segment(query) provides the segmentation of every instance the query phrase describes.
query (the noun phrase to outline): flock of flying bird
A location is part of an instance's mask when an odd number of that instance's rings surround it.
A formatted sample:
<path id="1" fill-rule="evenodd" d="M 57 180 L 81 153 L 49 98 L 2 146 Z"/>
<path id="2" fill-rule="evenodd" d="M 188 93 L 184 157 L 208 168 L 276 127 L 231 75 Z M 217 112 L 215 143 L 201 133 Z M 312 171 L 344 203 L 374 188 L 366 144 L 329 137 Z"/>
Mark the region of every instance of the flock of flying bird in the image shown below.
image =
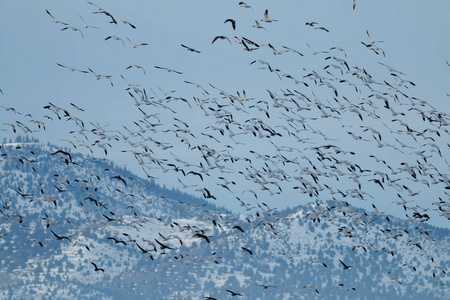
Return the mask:
<path id="1" fill-rule="evenodd" d="M 312 56 L 324 65 L 318 70 L 305 70 L 304 75 L 289 75 L 270 62 L 259 59 L 256 55 L 267 47 L 275 56 L 292 55 L 292 59 L 302 59 L 309 56 L 306 52 L 283 45 L 264 44 L 246 37 L 234 36 L 236 44 L 246 51 L 255 53 L 249 64 L 259 66 L 260 72 L 267 72 L 286 86 L 278 91 L 268 90 L 261 95 L 250 97 L 246 91 L 227 92 L 211 84 L 203 85 L 183 79 L 182 84 L 196 89 L 201 95 L 190 98 L 177 95 L 176 90 L 155 92 L 129 82 L 120 74 L 126 85 L 124 91 L 131 99 L 140 118 L 119 130 L 110 130 L 105 126 L 83 120 L 75 115 L 86 110 L 70 102 L 71 110 L 50 102 L 43 108 L 48 111 L 45 123 L 28 114 L 22 116 L 31 124 L 20 121 L 5 124 L 15 132 L 21 129 L 26 135 L 43 128 L 51 121 L 65 120 L 73 122 L 72 138 L 67 140 L 74 149 L 84 148 L 93 154 L 98 149 L 107 156 L 114 143 L 121 142 L 128 146 L 123 152 L 132 154 L 148 178 L 157 179 L 154 174 L 170 172 L 175 175 L 182 189 L 201 196 L 208 200 L 235 199 L 247 212 L 257 210 L 254 222 L 262 225 L 278 236 L 272 217 L 277 214 L 264 202 L 252 206 L 251 202 L 266 201 L 291 189 L 314 199 L 334 199 L 336 206 L 328 206 L 317 202 L 316 208 L 308 213 L 307 218 L 316 222 L 347 217 L 359 225 L 368 226 L 374 221 L 370 214 L 353 211 L 347 200 L 375 201 L 371 193 L 390 193 L 412 222 L 426 222 L 433 217 L 450 219 L 450 203 L 448 191 L 450 187 L 449 165 L 447 161 L 449 116 L 424 101 L 409 94 L 415 83 L 406 79 L 407 75 L 379 61 L 380 68 L 387 71 L 388 77 L 380 80 L 367 69 L 353 66 L 344 49 L 337 46 L 316 51 L 308 44 Z M 95 9 L 93 15 L 104 15 L 108 23 L 115 25 L 122 23 L 135 30 L 139 27 L 118 17 L 97 5 L 88 1 Z M 79 28 L 58 20 L 47 10 L 54 23 L 62 26 L 61 31 L 70 30 L 78 32 L 83 39 L 87 30 L 101 28 L 87 25 L 82 15 L 83 28 Z M 101 75 L 88 68 L 84 70 L 56 62 L 58 67 L 93 76 L 97 80 L 106 79 L 114 88 L 113 75 Z M 365 48 L 381 58 L 386 54 L 381 47 L 382 41 L 374 41 L 366 30 L 368 40 L 360 42 Z M 278 20 L 272 19 L 267 8 L 259 22 L 255 19 L 254 30 L 264 30 Z M 133 49 L 148 46 L 148 42 L 135 44 L 128 38 L 110 35 L 103 40 L 120 41 L 124 47 L 126 39 Z M 418 196 L 426 189 L 438 190 L 436 199 L 421 199 L 424 206 L 417 205 Z M 142 253 L 173 248 L 157 239 L 151 251 L 136 243 Z M 60 150 L 51 154 L 63 158 L 67 165 L 75 164 L 70 153 Z M 239 30 L 239 21 L 229 18 L 223 21 L 233 33 Z M 181 112 L 187 110 L 203 118 L 200 123 L 182 117 Z M 192 236 L 210 243 L 210 237 L 204 230 L 194 230 Z M 341 227 L 340 232 L 349 238 L 358 235 L 353 227 Z M 331 31 L 313 21 L 308 21 L 304 25 L 327 33 Z M 111 177 L 127 187 L 131 180 L 113 172 Z M 388 238 L 409 233 L 405 230 L 394 231 L 387 228 L 384 233 Z M 210 44 L 224 41 L 235 47 L 228 36 L 216 35 Z M 138 69 L 147 77 L 146 66 L 131 64 L 125 70 Z M 154 65 L 155 69 L 164 70 L 178 76 L 185 72 Z M 182 43 L 180 46 L 196 56 L 203 52 Z M 375 217 L 390 219 L 372 203 Z M 107 222 L 117 222 L 115 214 L 104 215 Z M 419 225 L 417 230 L 430 240 L 429 232 Z M 411 239 L 410 245 L 426 253 L 420 244 Z M 126 245 L 126 241 L 113 237 L 107 237 L 115 243 Z M 5 110 L 20 114 L 13 107 L 0 106 Z M 70 239 L 50 231 L 57 240 Z M 92 261 L 94 271 L 106 271 Z M 102 204 L 93 197 L 86 197 L 97 206 Z M 345 137 L 338 141 L 336 133 L 339 129 Z M 239 7 L 254 9 L 249 5 L 240 1 Z M 353 267 L 339 260 L 344 270 Z M 215 226 L 221 226 L 219 219 L 211 218 Z M 251 249 L 241 247 L 242 251 L 254 255 Z M 314 284 L 304 285 L 319 293 Z M 232 297 L 243 294 L 227 290 Z M 17 191 L 23 197 L 28 197 L 19 187 Z M 244 232 L 241 226 L 236 225 L 231 228 Z M 265 289 L 277 287 L 270 285 L 259 285 Z M 21 164 L 34 164 L 22 158 Z M 47 228 L 52 225 L 46 213 Z M 360 150 L 371 147 L 375 152 Z M 401 283 L 397 278 L 391 275 L 392 280 Z M 65 188 L 55 185 L 59 192 Z M 348 290 L 355 289 L 339 284 Z"/>

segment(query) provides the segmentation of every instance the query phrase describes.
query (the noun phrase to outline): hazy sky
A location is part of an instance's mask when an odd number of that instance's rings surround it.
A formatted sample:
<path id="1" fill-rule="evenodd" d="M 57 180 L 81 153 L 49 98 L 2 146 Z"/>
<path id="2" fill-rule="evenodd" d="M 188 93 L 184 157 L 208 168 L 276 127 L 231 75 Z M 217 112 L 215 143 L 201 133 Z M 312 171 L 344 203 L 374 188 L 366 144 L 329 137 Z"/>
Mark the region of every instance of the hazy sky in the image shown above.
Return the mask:
<path id="1" fill-rule="evenodd" d="M 269 62 L 273 68 L 277 68 L 299 80 L 312 82 L 302 77 L 308 72 L 315 71 L 326 75 L 323 68 L 333 60 L 324 61 L 328 54 L 346 59 L 351 67 L 363 68 L 380 81 L 388 78 L 393 82 L 388 70 L 376 62 L 382 62 L 406 74 L 405 78 L 416 83 L 407 90 L 408 94 L 427 101 L 439 111 L 450 112 L 450 71 L 449 62 L 450 2 L 445 0 L 437 1 L 357 1 L 356 10 L 352 10 L 352 1 L 246 1 L 252 8 L 239 7 L 239 1 L 93 1 L 118 19 L 118 25 L 108 23 L 111 19 L 103 14 L 92 14 L 98 9 L 84 1 L 20 1 L 3 1 L 0 5 L 0 90 L 0 105 L 14 108 L 46 122 L 46 130 L 33 134 L 43 141 L 70 147 L 63 139 L 74 139 L 68 132 L 76 129 L 73 122 L 44 119 L 52 113 L 42 108 L 49 102 L 69 110 L 88 124 L 97 122 L 108 130 L 126 132 L 122 125 L 130 129 L 141 116 L 127 90 L 127 85 L 120 75 L 130 82 L 146 89 L 149 96 L 165 97 L 162 91 L 177 90 L 171 95 L 187 99 L 195 107 L 193 97 L 203 99 L 202 90 L 184 82 L 185 80 L 198 83 L 217 98 L 219 94 L 209 84 L 234 95 L 245 90 L 248 97 L 257 100 L 271 101 L 267 89 L 281 95 L 281 89 L 307 89 L 301 84 L 297 84 L 264 68 L 263 64 L 251 62 L 257 59 Z M 379 151 L 375 143 L 367 144 L 356 143 L 343 130 L 337 131 L 336 122 L 315 123 L 327 135 L 344 143 L 355 143 L 355 152 Z M 176 117 L 189 123 L 192 130 L 200 131 L 210 124 L 211 118 L 205 118 L 200 109 L 191 109 L 180 101 Z M 279 208 L 300 204 L 313 200 L 291 188 L 280 195 L 259 199 Z M 204 183 L 220 197 L 219 203 L 231 209 L 238 209 L 238 202 L 229 200 L 237 196 L 248 202 L 253 202 L 252 194 L 239 192 L 233 195 L 211 182 Z M 366 190 L 378 199 L 372 201 L 382 210 L 404 217 L 402 209 L 391 204 L 396 198 L 382 192 L 374 185 Z M 0 108 L 0 132 L 3 137 L 14 138 L 11 127 L 5 124 L 24 119 Z M 250 140 L 248 144 L 237 147 L 236 152 L 248 153 L 250 149 L 278 153 L 267 141 L 262 142 Z M 132 155 L 125 156 L 119 151 L 111 149 L 109 157 L 135 171 L 141 170 Z M 152 174 L 160 179 L 159 183 L 180 187 L 176 178 L 187 179 L 162 172 L 156 168 Z M 247 38 L 260 44 L 260 50 L 249 52 L 235 42 L 235 36 Z M 93 73 L 86 74 L 59 67 L 57 63 L 83 70 L 90 69 L 98 74 L 111 75 L 112 87 L 108 79 L 97 80 Z M 377 44 L 387 55 L 377 55 L 360 43 L 369 43 L 366 29 Z M 191 152 L 177 139 L 173 138 L 174 147 L 171 152 L 189 158 Z M 311 89 L 324 102 L 334 100 L 328 89 L 319 86 Z M 269 23 L 260 22 L 264 29 L 254 28 L 255 20 L 263 20 L 265 8 L 269 10 L 269 17 L 278 21 Z M 300 51 L 304 56 L 291 52 L 275 55 L 269 47 L 269 43 L 280 52 L 286 46 Z M 408 159 L 395 152 L 379 152 L 380 156 L 401 161 Z M 288 126 L 275 112 L 270 121 L 273 126 Z M 169 114 L 156 107 L 144 108 L 147 113 L 160 113 L 161 119 Z M 57 19 L 81 30 L 75 31 L 61 24 L 54 23 L 47 10 Z M 339 87 L 357 102 L 360 93 L 350 92 L 351 87 Z M 422 191 L 421 198 L 434 197 L 436 190 Z M 154 68 L 154 66 L 167 67 L 184 73 L 178 74 Z M 229 18 L 237 20 L 236 31 L 224 20 Z M 221 40 L 211 43 L 216 35 L 225 35 L 232 41 Z M 279 142 L 284 146 L 298 147 L 291 139 Z M 171 132 L 154 134 L 156 139 L 165 139 Z M 304 25 L 313 21 L 328 31 Z M 307 43 L 316 51 L 327 51 L 331 53 L 313 55 Z M 182 48 L 181 43 L 202 52 L 194 53 Z M 74 111 L 70 103 L 85 108 L 84 112 Z M 448 226 L 443 218 L 435 220 L 434 224 Z M 367 126 L 383 126 L 381 121 L 372 123 L 369 119 Z M 345 49 L 346 57 L 338 50 L 331 51 L 332 46 Z M 357 121 L 347 120 L 346 125 L 361 126 Z M 117 40 L 105 38 L 113 35 L 123 38 L 123 43 Z M 144 43 L 149 44 L 133 48 L 127 38 L 135 44 Z M 125 20 L 135 25 L 136 29 L 119 21 Z M 87 24 L 98 28 L 85 28 L 81 16 Z M 141 65 L 146 71 L 134 67 L 127 69 L 131 65 Z M 212 148 L 215 142 L 203 137 L 209 143 Z M 328 68 L 330 72 L 339 75 L 339 71 Z M 264 113 L 253 110 L 258 118 Z M 230 180 L 241 177 L 226 175 Z M 236 113 L 244 119 L 244 112 Z M 163 156 L 171 157 L 167 150 Z M 371 202 L 360 204 L 368 207 Z M 298 148 L 303 150 L 308 144 Z"/>

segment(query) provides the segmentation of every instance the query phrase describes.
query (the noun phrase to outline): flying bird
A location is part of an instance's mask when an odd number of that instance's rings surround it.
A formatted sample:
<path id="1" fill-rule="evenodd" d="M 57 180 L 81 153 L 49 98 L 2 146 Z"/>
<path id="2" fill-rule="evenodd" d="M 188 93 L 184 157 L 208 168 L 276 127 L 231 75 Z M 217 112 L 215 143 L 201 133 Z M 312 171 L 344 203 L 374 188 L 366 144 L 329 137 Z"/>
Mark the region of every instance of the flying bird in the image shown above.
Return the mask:
<path id="1" fill-rule="evenodd" d="M 284 48 L 288 50 L 289 52 L 289 50 L 300 55 L 300 56 L 304 56 L 304 55 L 295 49 L 284 46 L 281 46 Z"/>
<path id="2" fill-rule="evenodd" d="M 128 38 L 126 39 L 130 42 L 131 46 L 133 49 L 138 47 L 140 46 L 144 46 L 149 44 L 145 43 L 133 44 L 131 40 Z"/>
<path id="3" fill-rule="evenodd" d="M 70 238 L 66 236 L 60 236 L 55 233 L 51 230 L 51 233 L 58 239 L 56 240 L 61 240 L 65 239 L 71 242 Z"/>
<path id="4" fill-rule="evenodd" d="M 313 50 L 311 46 L 307 43 L 306 43 L 309 48 L 310 48 L 313 55 L 316 55 L 321 53 L 325 53 L 325 54 L 329 52 L 325 51 L 319 51 L 317 52 Z"/>
<path id="5" fill-rule="evenodd" d="M 111 38 L 115 40 L 120 40 L 122 43 L 124 47 L 125 45 L 125 44 L 122 38 L 116 36 L 110 35 L 112 36 L 109 36 L 104 39 L 105 41 L 111 39 Z"/>
<path id="6" fill-rule="evenodd" d="M 315 285 L 311 284 L 307 285 L 306 285 L 302 288 L 310 288 L 314 290 L 317 294 L 320 294 Z"/>
<path id="7" fill-rule="evenodd" d="M 242 229 L 242 227 L 238 225 L 234 225 L 233 227 L 232 225 L 232 229 L 236 229 L 242 232 L 242 233 L 246 232 Z"/>
<path id="8" fill-rule="evenodd" d="M 232 19 L 226 19 L 224 23 L 230 22 L 234 31 L 236 28 L 236 21 Z"/>
<path id="9" fill-rule="evenodd" d="M 84 38 L 84 35 L 81 30 L 75 27 L 71 26 L 68 26 L 63 28 L 62 27 L 61 31 L 68 30 L 66 29 L 71 29 L 72 31 L 76 31 L 80 33 L 83 38 Z"/>
<path id="10" fill-rule="evenodd" d="M 57 63 L 57 65 L 63 68 L 66 68 L 73 72 L 74 71 L 80 72 L 83 73 L 89 73 L 89 71 L 82 70 L 67 66 Z"/>
<path id="11" fill-rule="evenodd" d="M 259 29 L 262 29 L 267 30 L 265 28 L 261 26 L 257 20 L 255 20 L 255 25 L 253 25 L 251 26 Z"/>
<path id="12" fill-rule="evenodd" d="M 187 175 L 192 174 L 200 177 L 200 178 L 203 182 L 203 178 L 202 174 L 194 171 L 189 171 L 189 172 L 185 174 Z"/>
<path id="13" fill-rule="evenodd" d="M 224 36 L 218 36 L 214 37 L 214 38 L 211 43 L 212 44 L 217 40 L 219 39 L 224 40 L 225 40 L 225 39 L 229 41 L 230 45 L 231 43 L 231 42 L 228 37 Z"/>
<path id="14" fill-rule="evenodd" d="M 153 66 L 158 69 L 163 69 L 169 72 L 173 72 L 177 74 L 183 74 L 183 73 L 178 71 L 163 67 L 157 66 Z"/>
<path id="15" fill-rule="evenodd" d="M 227 293 L 228 291 L 232 297 L 239 296 L 244 296 L 240 293 L 238 293 L 228 289 L 226 289 Z"/>
<path id="16" fill-rule="evenodd" d="M 212 199 L 217 200 L 217 198 L 211 194 L 209 190 L 205 188 L 201 188 L 203 189 L 198 189 L 195 191 L 201 191 L 203 195 L 204 198 L 207 199 Z"/>
<path id="17" fill-rule="evenodd" d="M 111 22 L 110 23 L 118 24 L 114 17 L 107 11 L 103 9 L 97 5 L 93 3 L 88 1 L 89 4 L 94 6 L 97 7 L 98 11 L 92 13 L 95 14 L 103 14 L 111 18 Z"/>
<path id="18" fill-rule="evenodd" d="M 207 243 L 210 243 L 210 241 L 209 237 L 204 234 L 201 233 L 197 233 L 192 236 L 195 237 L 196 237 L 204 239 Z"/>
<path id="19" fill-rule="evenodd" d="M 264 13 L 264 19 L 261 19 L 260 21 L 268 23 L 272 22 L 276 22 L 278 20 L 275 20 L 269 19 L 268 9 L 266 9 Z"/>
<path id="20" fill-rule="evenodd" d="M 345 264 L 342 260 L 339 260 L 339 262 L 343 265 L 343 269 L 345 270 L 350 268 L 353 266 L 349 266 Z"/>
<path id="21" fill-rule="evenodd" d="M 341 283 L 339 284 L 338 285 L 345 288 L 347 292 L 348 291 L 353 290 L 353 291 L 357 290 L 353 287 L 347 287 L 345 284 Z"/>
<path id="22" fill-rule="evenodd" d="M 54 17 L 48 10 L 46 10 L 47 14 L 52 18 L 54 23 L 59 23 L 67 26 L 69 24 L 59 21 L 55 18 Z"/>
<path id="23" fill-rule="evenodd" d="M 264 288 L 265 289 L 267 289 L 271 287 L 274 288 L 276 288 L 276 286 L 271 285 L 267 285 L 257 284 L 257 286 L 260 286 Z"/>
<path id="24" fill-rule="evenodd" d="M 94 266 L 95 269 L 93 270 L 97 272 L 98 271 L 106 272 L 105 271 L 103 268 L 100 268 L 93 262 L 90 263 Z"/>
<path id="25" fill-rule="evenodd" d="M 147 75 L 145 70 L 142 66 L 138 65 L 131 65 L 127 67 L 126 70 L 127 70 L 134 67 L 135 68 L 141 69 L 146 77 L 146 75 Z"/>
<path id="26" fill-rule="evenodd" d="M 115 176 L 110 177 L 110 179 L 117 179 L 122 182 L 126 187 L 127 185 L 127 183 L 123 177 L 119 175 L 115 175 Z"/>
<path id="27" fill-rule="evenodd" d="M 328 32 L 330 31 L 324 27 L 316 27 L 313 29 L 318 29 Z"/>
<path id="28" fill-rule="evenodd" d="M 87 25 L 87 24 L 81 15 L 79 15 L 82 20 L 84 24 L 84 28 L 86 29 L 89 28 L 100 29 L 100 28 L 93 26 Z"/>
<path id="29" fill-rule="evenodd" d="M 201 53 L 201 52 L 197 50 L 187 46 L 183 44 L 180 45 L 185 48 L 189 51 L 195 53 Z"/>
<path id="30" fill-rule="evenodd" d="M 127 245 L 125 241 L 116 239 L 117 238 L 112 237 L 108 237 L 107 239 L 112 240 L 116 243 L 114 244 L 122 243 L 123 245 Z"/>
<path id="31" fill-rule="evenodd" d="M 67 165 L 69 162 L 72 163 L 72 159 L 71 154 L 62 150 L 57 150 L 57 151 L 50 154 L 51 155 L 61 154 L 66 156 L 67 158 L 68 156 L 68 161 L 66 158 L 65 160 Z"/>
<path id="32" fill-rule="evenodd" d="M 372 45 L 376 43 L 381 43 L 385 41 L 374 41 L 371 37 L 367 29 L 366 32 L 366 33 L 369 38 L 369 43 Z"/>
<path id="33" fill-rule="evenodd" d="M 120 20 L 121 22 L 128 25 L 134 29 L 136 29 L 136 26 L 127 21 L 123 20 Z"/>
<path id="34" fill-rule="evenodd" d="M 253 251 L 247 248 L 243 247 L 240 248 L 245 251 L 251 255 L 253 255 Z"/>
<path id="35" fill-rule="evenodd" d="M 239 2 L 239 6 L 245 8 L 251 8 L 253 11 L 253 8 L 249 5 L 244 2 L 240 1 L 242 2 Z"/>
<path id="36" fill-rule="evenodd" d="M 33 238 L 31 238 L 27 240 L 27 244 L 30 240 L 31 241 L 37 242 L 40 246 L 41 247 L 43 247 L 43 245 L 41 241 L 37 239 Z"/>
<path id="37" fill-rule="evenodd" d="M 323 266 L 327 268 L 327 265 L 322 261 L 317 259 L 311 262 L 314 264 L 322 264 Z"/>
<path id="38" fill-rule="evenodd" d="M 80 111 L 84 111 L 85 110 L 72 103 L 69 104 L 72 105 L 75 109 Z"/>

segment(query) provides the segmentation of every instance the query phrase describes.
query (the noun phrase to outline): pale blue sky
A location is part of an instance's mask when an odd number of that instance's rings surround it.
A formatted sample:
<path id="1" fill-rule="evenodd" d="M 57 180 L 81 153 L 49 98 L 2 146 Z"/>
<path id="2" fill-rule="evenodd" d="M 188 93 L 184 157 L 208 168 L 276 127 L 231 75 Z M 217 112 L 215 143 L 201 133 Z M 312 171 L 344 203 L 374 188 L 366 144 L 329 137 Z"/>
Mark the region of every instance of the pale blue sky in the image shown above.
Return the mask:
<path id="1" fill-rule="evenodd" d="M 450 2 L 445 0 L 437 1 L 357 1 L 356 11 L 352 11 L 352 1 L 246 1 L 254 10 L 240 7 L 236 1 L 93 1 L 117 18 L 131 22 L 137 29 L 119 22 L 119 25 L 109 24 L 109 18 L 101 14 L 91 14 L 97 9 L 83 1 L 21 1 L 2 1 L 0 5 L 0 88 L 5 95 L 0 94 L 0 105 L 28 113 L 39 119 L 50 112 L 41 108 L 49 102 L 68 109 L 71 102 L 85 109 L 82 113 L 71 110 L 74 115 L 88 122 L 97 122 L 113 130 L 123 130 L 122 124 L 131 127 L 133 121 L 141 117 L 128 93 L 121 74 L 129 81 L 144 86 L 149 94 L 151 88 L 162 98 L 158 87 L 165 91 L 176 90 L 175 94 L 193 102 L 192 96 L 202 98 L 201 90 L 186 84 L 184 80 L 198 83 L 212 92 L 209 83 L 233 95 L 245 89 L 248 96 L 269 101 L 267 89 L 281 94 L 280 89 L 302 89 L 301 85 L 294 85 L 285 78 L 281 81 L 269 70 L 257 70 L 264 65 L 249 63 L 257 58 L 263 60 L 300 80 L 305 73 L 304 69 L 324 73 L 323 68 L 327 63 L 324 54 L 312 55 L 307 43 L 316 51 L 339 47 L 345 49 L 350 66 L 364 68 L 378 80 L 391 77 L 387 69 L 376 63 L 380 61 L 404 73 L 417 86 L 408 90 L 409 95 L 426 100 L 438 110 L 449 113 L 450 69 L 445 61 L 449 61 Z M 66 134 L 75 128 L 71 122 L 46 120 L 47 130 L 34 134 L 42 140 L 67 146 L 61 139 L 74 138 Z M 236 43 L 234 36 L 246 37 L 261 44 L 272 44 L 278 51 L 287 46 L 304 53 L 304 58 L 292 52 L 275 56 L 267 46 L 249 53 Z M 289 189 L 280 196 L 258 199 L 280 208 L 305 203 L 309 198 Z M 398 198 L 394 194 L 383 193 L 375 186 L 370 186 L 367 191 L 377 198 L 374 202 L 382 210 L 404 217 L 400 208 L 390 203 Z M 208 187 L 220 196 L 219 203 L 237 211 L 238 203 L 227 198 L 238 196 L 248 202 L 253 200 L 251 194 L 238 192 L 233 195 L 216 186 L 217 181 L 211 181 Z M 209 125 L 200 112 L 194 113 L 180 102 L 177 118 L 187 121 L 195 119 L 196 125 L 191 121 L 191 128 L 200 130 Z M 14 136 L 8 124 L 20 119 L 0 108 L 0 134 L 8 138 Z M 346 134 L 327 121 L 317 126 L 335 138 L 354 143 Z M 386 52 L 386 57 L 375 55 L 360 43 L 368 42 L 367 29 L 374 40 L 384 40 L 379 45 Z M 113 88 L 107 79 L 96 80 L 93 74 L 83 74 L 58 67 L 56 63 L 112 76 Z M 109 156 L 133 170 L 140 170 L 133 158 L 111 150 Z M 173 173 L 159 173 L 155 168 L 155 176 L 161 179 L 160 183 L 176 187 L 178 183 Z M 269 9 L 269 17 L 279 21 L 261 25 L 267 30 L 254 28 L 255 20 L 263 19 L 264 9 Z M 84 39 L 79 32 L 69 30 L 61 31 L 64 26 L 53 22 L 46 9 L 57 19 L 82 30 Z M 369 153 L 377 144 L 355 144 L 356 152 Z M 268 148 L 270 144 L 263 142 L 242 147 L 242 153 L 255 148 Z M 329 92 L 321 87 L 316 92 L 320 99 L 333 101 Z M 189 157 L 189 151 L 178 143 L 172 152 Z M 330 31 L 317 30 L 304 24 L 313 20 Z M 155 69 L 155 65 L 171 68 L 184 73 L 180 75 Z M 233 31 L 230 24 L 223 24 L 227 18 L 237 19 L 237 30 Z M 124 38 L 125 47 L 120 41 L 104 40 L 110 34 Z M 425 191 L 421 186 L 423 198 L 436 196 L 437 190 Z M 148 76 L 138 69 L 125 69 L 132 64 L 143 65 Z M 356 102 L 359 95 L 344 87 L 338 91 L 350 94 Z M 136 49 L 131 48 L 126 36 L 135 43 L 149 43 Z M 217 35 L 225 35 L 231 39 L 232 45 L 225 40 L 211 41 Z M 179 45 L 184 44 L 203 52 L 198 54 L 187 51 Z M 80 15 L 90 25 L 101 29 L 84 28 Z M 447 221 L 435 218 L 434 224 L 446 226 Z M 378 154 L 393 159 L 392 152 Z M 380 123 L 368 121 L 367 126 L 379 126 Z M 297 147 L 295 143 L 284 141 L 283 145 Z M 411 159 L 394 153 L 398 160 Z M 285 125 L 280 119 L 279 124 L 272 118 L 272 125 Z M 333 55 L 345 58 L 341 53 L 334 51 Z M 349 125 L 360 126 L 349 119 Z"/>

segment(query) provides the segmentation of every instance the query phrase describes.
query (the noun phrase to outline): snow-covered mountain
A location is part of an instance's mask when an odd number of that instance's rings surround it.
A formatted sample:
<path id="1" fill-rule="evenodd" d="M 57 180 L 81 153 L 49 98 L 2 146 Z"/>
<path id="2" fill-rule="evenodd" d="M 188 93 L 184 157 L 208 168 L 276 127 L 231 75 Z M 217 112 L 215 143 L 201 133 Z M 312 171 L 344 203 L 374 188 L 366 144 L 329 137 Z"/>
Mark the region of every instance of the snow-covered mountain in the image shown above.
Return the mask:
<path id="1" fill-rule="evenodd" d="M 47 299 L 65 298 L 156 299 L 226 299 L 234 296 L 244 299 L 309 299 L 313 298 L 338 299 L 450 299 L 447 271 L 450 263 L 449 230 L 426 225 L 426 218 L 406 221 L 385 215 L 369 213 L 342 202 L 317 202 L 282 211 L 277 210 L 262 202 L 247 215 L 238 215 L 186 194 L 161 188 L 152 181 L 139 178 L 108 160 L 82 156 L 54 146 L 28 140 L 15 143 L 2 144 L 0 150 L 0 200 L 1 204 L 0 235 L 0 298 Z"/>

